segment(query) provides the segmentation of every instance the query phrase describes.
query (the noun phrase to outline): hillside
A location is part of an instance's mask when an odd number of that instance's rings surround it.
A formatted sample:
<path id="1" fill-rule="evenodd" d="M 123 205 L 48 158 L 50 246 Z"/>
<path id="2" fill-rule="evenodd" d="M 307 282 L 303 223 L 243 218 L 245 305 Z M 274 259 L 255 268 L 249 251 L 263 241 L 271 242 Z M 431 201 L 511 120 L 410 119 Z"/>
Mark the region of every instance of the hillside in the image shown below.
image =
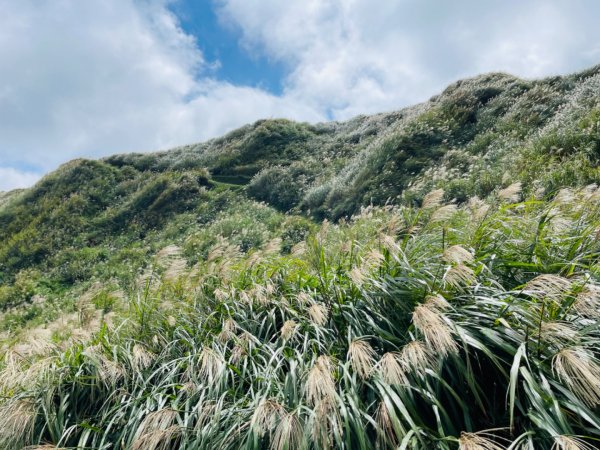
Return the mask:
<path id="1" fill-rule="evenodd" d="M 581 73 L 539 80 L 523 80 L 504 74 L 489 74 L 457 82 L 427 102 L 395 112 L 315 125 L 284 120 L 262 120 L 210 141 L 156 153 L 117 155 L 100 160 L 70 161 L 26 191 L 0 194 L 0 339 L 4 360 L 0 382 L 0 448 L 85 448 L 170 449 L 423 448 L 493 450 L 505 448 L 596 448 L 600 438 L 600 269 L 600 66 Z"/>

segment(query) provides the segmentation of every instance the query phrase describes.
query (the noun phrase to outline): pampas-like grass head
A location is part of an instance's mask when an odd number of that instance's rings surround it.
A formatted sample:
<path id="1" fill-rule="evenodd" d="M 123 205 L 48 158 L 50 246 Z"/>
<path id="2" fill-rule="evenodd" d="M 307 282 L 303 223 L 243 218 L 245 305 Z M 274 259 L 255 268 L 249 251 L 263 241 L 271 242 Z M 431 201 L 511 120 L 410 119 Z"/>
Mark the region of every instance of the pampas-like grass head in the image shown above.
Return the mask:
<path id="1" fill-rule="evenodd" d="M 435 210 L 431 216 L 429 220 L 433 223 L 445 221 L 449 220 L 457 211 L 457 206 L 453 204 L 449 204 L 441 207 Z"/>
<path id="2" fill-rule="evenodd" d="M 521 197 L 522 186 L 520 182 L 516 182 L 503 189 L 498 192 L 498 196 L 501 200 L 506 201 L 511 203 L 515 203 L 519 201 Z"/>
<path id="3" fill-rule="evenodd" d="M 255 409 L 251 422 L 251 426 L 261 437 L 273 430 L 285 414 L 285 408 L 281 404 L 274 400 L 263 399 Z"/>
<path id="4" fill-rule="evenodd" d="M 379 448 L 388 448 L 391 443 L 394 448 L 398 446 L 398 440 L 393 425 L 388 408 L 384 401 L 380 401 L 380 402 L 375 414 L 375 418 L 377 425 L 377 440 Z"/>
<path id="5" fill-rule="evenodd" d="M 575 436 L 562 435 L 554 437 L 554 443 L 551 450 L 597 450 L 597 447 L 590 444 Z"/>
<path id="6" fill-rule="evenodd" d="M 493 440 L 493 436 L 485 432 L 472 433 L 466 432 L 462 432 L 459 441 L 459 450 L 505 450 L 505 447 L 499 444 Z"/>
<path id="7" fill-rule="evenodd" d="M 174 441 L 180 437 L 181 433 L 181 428 L 175 424 L 178 416 L 177 412 L 168 408 L 150 413 L 146 416 L 140 425 L 136 433 L 136 438 L 132 446 L 132 450 L 167 450 L 173 447 Z"/>
<path id="8" fill-rule="evenodd" d="M 298 325 L 295 321 L 291 320 L 286 320 L 288 321 L 285 321 L 282 327 L 280 332 L 282 337 L 284 341 L 287 341 L 291 339 L 294 335 L 298 326 Z"/>
<path id="9" fill-rule="evenodd" d="M 424 374 L 427 369 L 431 369 L 435 364 L 435 358 L 425 344 L 421 341 L 412 341 L 403 347 L 400 353 L 400 360 L 402 367 L 420 374 Z"/>
<path id="10" fill-rule="evenodd" d="M 587 285 L 577 296 L 573 306 L 574 310 L 580 315 L 592 319 L 600 319 L 600 287 L 593 285 Z"/>
<path id="11" fill-rule="evenodd" d="M 535 296 L 535 297 L 547 299 L 556 303 L 560 303 L 563 297 L 571 288 L 571 282 L 564 278 L 556 275 L 548 274 L 544 274 L 536 277 L 528 282 L 525 286 L 523 292 L 529 295 Z"/>
<path id="12" fill-rule="evenodd" d="M 422 208 L 425 209 L 435 208 L 440 206 L 444 196 L 444 189 L 437 189 L 430 192 L 424 196 L 422 204 Z"/>
<path id="13" fill-rule="evenodd" d="M 29 443 L 33 436 L 34 427 L 37 415 L 34 403 L 28 400 L 22 399 L 17 400 L 8 400 L 0 405 L 0 445 L 4 448 L 20 448 Z"/>
<path id="14" fill-rule="evenodd" d="M 308 376 L 306 383 L 306 397 L 309 404 L 316 405 L 320 402 L 323 401 L 330 403 L 334 403 L 336 396 L 336 388 L 332 373 L 332 363 L 330 358 L 326 356 L 320 356 L 310 370 Z"/>
<path id="15" fill-rule="evenodd" d="M 139 344 L 134 344 L 132 351 L 132 368 L 136 371 L 140 371 L 148 368 L 154 359 L 154 355 L 150 352 L 143 346 Z"/>
<path id="16" fill-rule="evenodd" d="M 326 306 L 318 303 L 315 303 L 308 308 L 308 313 L 311 320 L 315 325 L 320 326 L 324 326 L 327 322 L 328 314 L 328 310 Z"/>
<path id="17" fill-rule="evenodd" d="M 429 348 L 434 352 L 442 356 L 446 356 L 450 353 L 457 353 L 458 347 L 454 339 L 450 328 L 437 308 L 433 308 L 427 304 L 417 305 L 413 312 L 412 319 L 415 326 L 423 336 Z"/>
<path id="18" fill-rule="evenodd" d="M 296 413 L 290 413 L 284 412 L 274 433 L 271 442 L 271 450 L 293 450 L 302 448 L 303 434 L 303 425 Z"/>
<path id="19" fill-rule="evenodd" d="M 459 245 L 454 245 L 449 247 L 445 250 L 443 254 L 443 258 L 446 262 L 451 263 L 459 264 L 466 263 L 471 263 L 473 260 L 473 255 L 466 249 Z"/>
<path id="20" fill-rule="evenodd" d="M 556 376 L 579 398 L 591 407 L 597 407 L 600 403 L 600 365 L 598 361 L 591 352 L 581 347 L 569 347 L 560 351 L 553 357 L 552 364 L 552 369 Z"/>
<path id="21" fill-rule="evenodd" d="M 408 384 L 408 381 L 402 359 L 400 354 L 395 352 L 388 352 L 383 355 L 376 367 L 376 371 L 385 382 L 390 385 L 404 385 Z"/>
<path id="22" fill-rule="evenodd" d="M 463 264 L 457 264 L 447 270 L 444 276 L 444 280 L 446 284 L 454 288 L 459 289 L 469 286 L 475 283 L 476 279 L 475 274 L 473 270 L 467 266 Z"/>
<path id="23" fill-rule="evenodd" d="M 211 348 L 205 347 L 200 354 L 199 362 L 200 368 L 199 366 L 200 375 L 207 379 L 210 383 L 217 379 L 225 368 L 225 363 L 221 355 Z"/>
<path id="24" fill-rule="evenodd" d="M 374 365 L 376 354 L 375 352 L 367 341 L 362 339 L 358 339 L 350 343 L 348 351 L 348 359 L 353 368 L 360 378 L 364 380 L 368 378 Z"/>

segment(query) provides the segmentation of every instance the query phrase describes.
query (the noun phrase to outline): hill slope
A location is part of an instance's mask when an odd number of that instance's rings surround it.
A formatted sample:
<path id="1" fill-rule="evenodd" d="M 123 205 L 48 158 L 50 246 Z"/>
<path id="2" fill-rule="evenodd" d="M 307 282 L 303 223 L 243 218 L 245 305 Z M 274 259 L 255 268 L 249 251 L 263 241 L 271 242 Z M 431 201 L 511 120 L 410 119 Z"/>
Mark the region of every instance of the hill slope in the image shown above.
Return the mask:
<path id="1" fill-rule="evenodd" d="M 396 112 L 356 118 L 347 122 L 311 125 L 281 120 L 259 121 L 211 141 L 153 154 L 116 155 L 99 161 L 77 160 L 66 164 L 26 191 L 0 195 L 0 328 L 5 356 L 0 386 L 0 449 L 47 443 L 56 447 L 157 449 L 176 448 L 458 448 L 551 448 L 585 448 L 600 439 L 600 375 L 598 317 L 600 306 L 600 190 L 600 67 L 570 76 L 531 81 L 494 73 L 455 83 L 428 102 Z"/>

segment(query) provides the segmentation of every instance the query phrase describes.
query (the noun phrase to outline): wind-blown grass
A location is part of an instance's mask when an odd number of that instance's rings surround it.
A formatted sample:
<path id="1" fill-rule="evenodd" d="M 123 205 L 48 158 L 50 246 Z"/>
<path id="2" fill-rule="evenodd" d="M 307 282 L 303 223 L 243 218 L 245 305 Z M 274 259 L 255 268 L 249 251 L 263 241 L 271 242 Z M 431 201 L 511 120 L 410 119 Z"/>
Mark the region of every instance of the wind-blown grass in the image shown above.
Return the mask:
<path id="1" fill-rule="evenodd" d="M 273 244 L 245 255 L 219 243 L 219 250 L 194 269 L 180 267 L 156 285 L 148 284 L 127 294 L 116 317 L 89 340 L 32 359 L 10 351 L 1 376 L 0 448 L 48 445 L 52 448 L 199 449 L 360 449 L 393 448 L 418 449 L 597 448 L 600 437 L 600 334 L 597 321 L 600 308 L 600 210 L 596 186 L 572 192 L 569 208 L 560 198 L 488 205 L 478 200 L 451 209 L 440 203 L 439 195 L 430 196 L 425 208 L 367 208 L 347 223 L 324 225 L 288 254 L 282 255 Z M 551 227 L 557 216 L 572 225 Z"/>

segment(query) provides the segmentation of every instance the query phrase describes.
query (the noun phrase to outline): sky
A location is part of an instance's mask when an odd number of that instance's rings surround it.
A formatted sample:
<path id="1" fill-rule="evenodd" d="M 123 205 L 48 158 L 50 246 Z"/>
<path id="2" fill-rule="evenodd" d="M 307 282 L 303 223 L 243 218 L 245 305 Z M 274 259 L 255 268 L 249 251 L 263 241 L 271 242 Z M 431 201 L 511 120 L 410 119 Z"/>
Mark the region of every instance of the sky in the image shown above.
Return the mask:
<path id="1" fill-rule="evenodd" d="M 0 0 L 0 191 L 29 186 L 62 163 L 77 157 L 96 158 L 116 153 L 154 151 L 206 140 L 258 119 L 279 117 L 312 122 L 347 119 L 357 115 L 393 110 L 426 100 L 454 80 L 494 70 L 529 78 L 571 73 L 600 63 L 600 0 L 141 0 Z"/>

